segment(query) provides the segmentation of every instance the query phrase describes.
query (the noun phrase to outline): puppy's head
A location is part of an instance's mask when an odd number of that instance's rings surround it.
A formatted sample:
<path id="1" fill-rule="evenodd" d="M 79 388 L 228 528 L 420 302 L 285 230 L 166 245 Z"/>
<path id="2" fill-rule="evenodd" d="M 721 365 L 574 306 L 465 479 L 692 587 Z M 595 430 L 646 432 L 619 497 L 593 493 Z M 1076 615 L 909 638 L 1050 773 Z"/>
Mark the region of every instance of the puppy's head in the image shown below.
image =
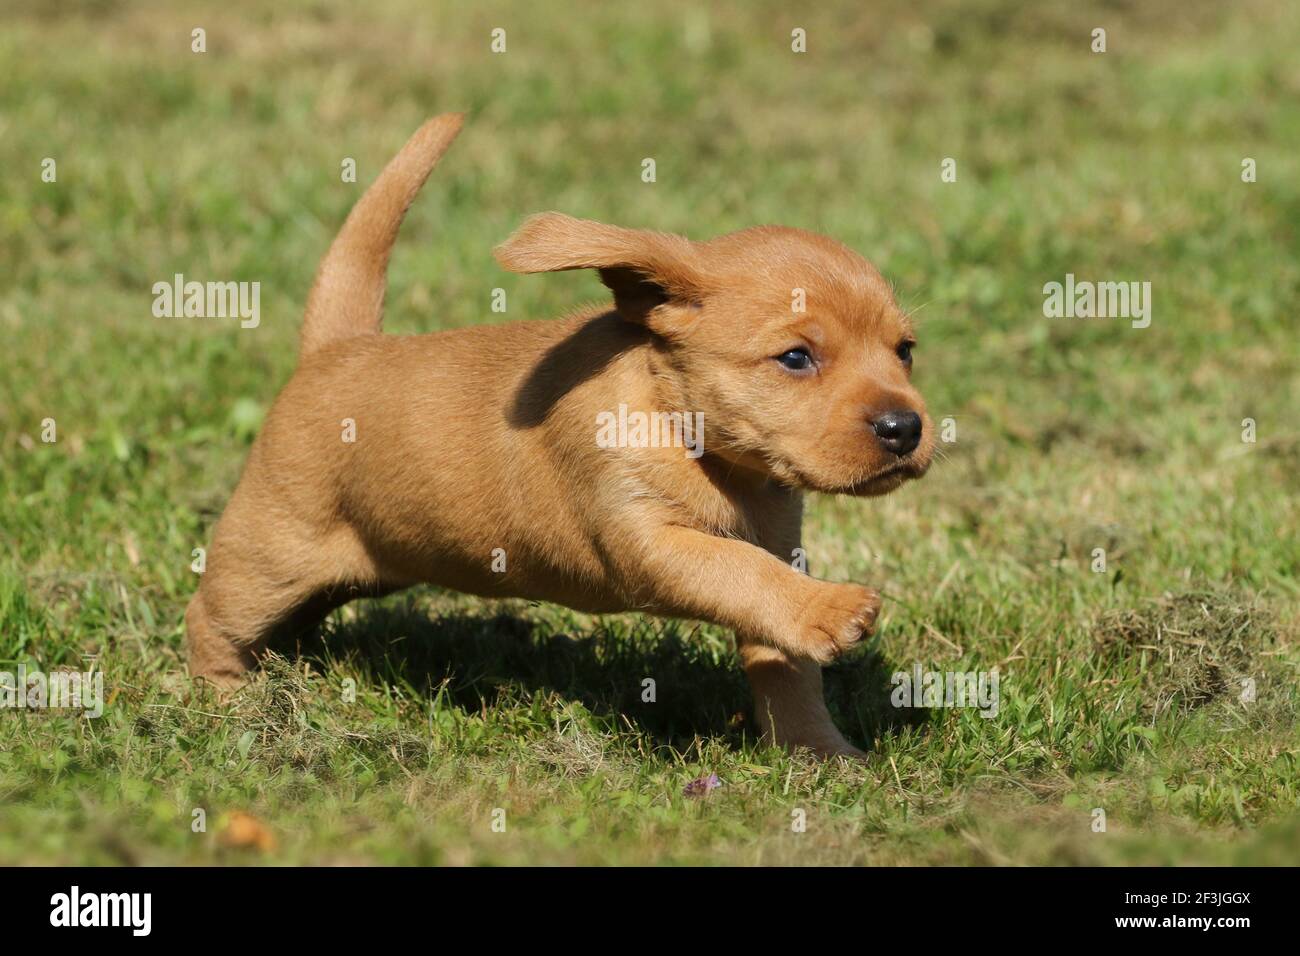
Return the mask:
<path id="1" fill-rule="evenodd" d="M 852 495 L 882 495 L 928 470 L 934 447 L 933 429 L 921 397 L 910 381 L 915 334 L 879 273 L 863 258 L 837 242 L 797 229 L 767 226 L 748 229 L 705 242 L 693 242 L 677 235 L 626 229 L 549 213 L 530 218 L 495 254 L 505 268 L 526 273 L 594 268 L 614 294 L 615 307 L 625 320 L 644 324 L 654 335 L 663 358 L 662 369 L 688 411 L 704 413 L 706 452 L 791 486 Z"/>

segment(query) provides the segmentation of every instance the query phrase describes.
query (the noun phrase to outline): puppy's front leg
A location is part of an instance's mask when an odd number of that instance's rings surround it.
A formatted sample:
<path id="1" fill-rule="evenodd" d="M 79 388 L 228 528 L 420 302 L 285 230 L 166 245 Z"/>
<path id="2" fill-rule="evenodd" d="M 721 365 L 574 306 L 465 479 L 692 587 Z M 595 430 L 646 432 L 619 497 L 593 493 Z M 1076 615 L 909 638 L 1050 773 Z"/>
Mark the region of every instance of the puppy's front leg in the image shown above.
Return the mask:
<path id="1" fill-rule="evenodd" d="M 660 615 L 708 620 L 734 629 L 742 641 L 755 641 L 772 646 L 794 659 L 827 664 L 872 631 L 880 606 L 879 593 L 863 586 L 819 581 L 799 572 L 766 551 L 747 542 L 715 536 L 680 526 L 665 526 L 635 550 L 632 562 L 624 566 L 625 587 L 645 609 Z"/>
<path id="2" fill-rule="evenodd" d="M 619 569 L 624 586 L 643 609 L 667 617 L 704 619 L 731 628 L 745 640 L 758 640 L 801 660 L 829 663 L 873 629 L 880 609 L 880 594 L 856 584 L 834 584 L 805 576 L 763 549 L 735 538 L 718 537 L 678 525 L 665 525 L 630 549 L 616 549 L 625 556 Z"/>
<path id="3" fill-rule="evenodd" d="M 739 654 L 752 688 L 757 721 L 765 739 L 786 747 L 806 747 L 823 756 L 845 755 L 862 756 L 862 752 L 847 742 L 832 722 L 823 700 L 821 666 L 871 631 L 880 606 L 879 594 L 862 586 L 821 582 L 798 572 L 762 548 L 737 540 L 720 538 L 682 527 L 667 527 L 635 551 L 639 560 L 633 561 L 626 572 L 640 578 L 628 589 L 648 603 L 647 609 L 664 615 L 709 620 L 735 630 Z"/>
<path id="4" fill-rule="evenodd" d="M 739 655 L 753 692 L 755 715 L 764 739 L 788 748 L 806 747 L 825 757 L 841 755 L 863 757 L 864 753 L 849 743 L 834 725 L 824 701 L 821 666 L 813 661 L 797 659 L 771 645 L 738 639 Z"/>

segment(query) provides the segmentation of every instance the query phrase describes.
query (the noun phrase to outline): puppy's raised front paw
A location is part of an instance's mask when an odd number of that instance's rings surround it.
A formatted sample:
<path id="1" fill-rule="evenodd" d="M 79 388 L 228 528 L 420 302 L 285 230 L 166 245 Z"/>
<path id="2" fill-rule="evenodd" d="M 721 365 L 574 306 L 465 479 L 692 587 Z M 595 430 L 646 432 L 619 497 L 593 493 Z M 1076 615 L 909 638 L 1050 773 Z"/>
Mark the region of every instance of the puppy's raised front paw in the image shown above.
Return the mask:
<path id="1" fill-rule="evenodd" d="M 881 605 L 880 594 L 873 589 L 853 584 L 822 584 L 818 594 L 800 617 L 800 635 L 803 653 L 822 664 L 828 663 L 855 645 L 863 637 L 872 633 Z"/>

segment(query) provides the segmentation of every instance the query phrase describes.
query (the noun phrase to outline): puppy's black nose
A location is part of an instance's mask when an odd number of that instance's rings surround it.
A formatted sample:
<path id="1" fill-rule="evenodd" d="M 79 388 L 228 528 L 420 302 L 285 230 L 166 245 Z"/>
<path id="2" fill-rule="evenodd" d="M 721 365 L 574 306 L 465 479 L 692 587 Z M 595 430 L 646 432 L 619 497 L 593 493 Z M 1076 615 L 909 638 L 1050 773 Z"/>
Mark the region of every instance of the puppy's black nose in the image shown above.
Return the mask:
<path id="1" fill-rule="evenodd" d="M 874 419 L 871 424 L 880 444 L 889 451 L 900 456 L 908 454 L 918 446 L 922 432 L 922 420 L 916 412 L 897 410 L 887 412 Z"/>

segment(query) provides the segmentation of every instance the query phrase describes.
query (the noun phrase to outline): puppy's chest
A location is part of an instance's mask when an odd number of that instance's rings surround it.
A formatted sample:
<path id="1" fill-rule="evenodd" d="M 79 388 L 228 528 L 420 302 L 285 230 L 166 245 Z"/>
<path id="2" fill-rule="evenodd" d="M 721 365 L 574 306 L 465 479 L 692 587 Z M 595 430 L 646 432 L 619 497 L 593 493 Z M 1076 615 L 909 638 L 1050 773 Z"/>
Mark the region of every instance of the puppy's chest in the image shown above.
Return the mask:
<path id="1" fill-rule="evenodd" d="M 734 538 L 756 542 L 760 536 L 757 523 L 747 510 L 725 499 L 714 498 L 693 500 L 677 503 L 675 521 L 713 535 Z"/>
<path id="2" fill-rule="evenodd" d="M 711 487 L 691 495 L 679 495 L 670 505 L 673 523 L 691 527 L 714 536 L 738 539 L 769 549 L 789 542 L 791 547 L 798 545 L 800 516 L 797 508 L 792 510 L 788 501 L 783 496 L 751 495 L 727 495 Z"/>

